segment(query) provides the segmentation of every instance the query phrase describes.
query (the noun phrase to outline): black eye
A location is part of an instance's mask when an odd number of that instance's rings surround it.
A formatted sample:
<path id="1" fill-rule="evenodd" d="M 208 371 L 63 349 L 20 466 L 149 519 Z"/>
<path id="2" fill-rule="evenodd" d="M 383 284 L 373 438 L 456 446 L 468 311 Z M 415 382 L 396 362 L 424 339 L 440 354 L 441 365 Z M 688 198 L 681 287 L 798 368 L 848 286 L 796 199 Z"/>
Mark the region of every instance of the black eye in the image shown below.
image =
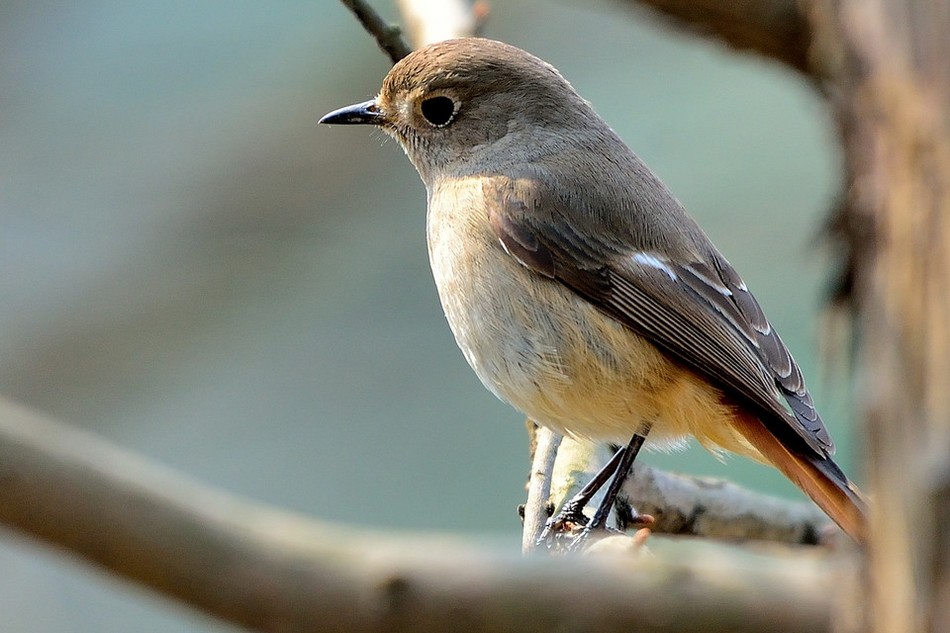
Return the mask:
<path id="1" fill-rule="evenodd" d="M 436 96 L 424 100 L 421 104 L 421 111 L 426 120 L 435 127 L 443 127 L 449 124 L 455 116 L 456 110 L 456 104 L 452 99 L 446 96 Z"/>

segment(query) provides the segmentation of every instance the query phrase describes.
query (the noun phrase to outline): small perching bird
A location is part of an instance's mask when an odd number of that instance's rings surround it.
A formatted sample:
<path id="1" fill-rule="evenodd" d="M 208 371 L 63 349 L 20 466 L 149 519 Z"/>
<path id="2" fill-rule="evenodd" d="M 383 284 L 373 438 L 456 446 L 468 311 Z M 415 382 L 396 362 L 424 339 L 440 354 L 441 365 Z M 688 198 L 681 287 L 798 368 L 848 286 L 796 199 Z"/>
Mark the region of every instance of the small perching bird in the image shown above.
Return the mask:
<path id="1" fill-rule="evenodd" d="M 864 538 L 864 505 L 860 493 L 832 459 L 834 446 L 806 388 L 799 368 L 740 277 L 669 191 L 551 65 L 515 47 L 483 38 L 440 41 L 411 54 L 391 68 L 376 99 L 328 113 L 320 123 L 375 125 L 397 139 L 423 179 L 428 195 L 427 234 L 431 265 L 446 318 L 466 359 L 487 388 L 539 424 L 568 435 L 624 445 L 605 473 L 619 486 L 644 438 L 654 445 L 673 446 L 692 436 L 709 450 L 739 453 L 776 467 L 794 482 L 854 539 Z M 592 523 L 603 520 L 603 505 Z"/>

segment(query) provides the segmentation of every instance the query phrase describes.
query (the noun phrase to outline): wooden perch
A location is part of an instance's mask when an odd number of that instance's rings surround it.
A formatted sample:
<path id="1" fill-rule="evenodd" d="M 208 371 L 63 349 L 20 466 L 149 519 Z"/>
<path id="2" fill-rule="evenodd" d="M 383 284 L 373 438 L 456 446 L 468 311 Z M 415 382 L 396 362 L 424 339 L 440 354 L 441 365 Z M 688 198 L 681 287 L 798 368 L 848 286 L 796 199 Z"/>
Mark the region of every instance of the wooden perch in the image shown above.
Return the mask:
<path id="1" fill-rule="evenodd" d="M 641 512 L 652 516 L 657 520 L 650 527 L 655 533 L 699 536 L 732 539 L 753 539 L 798 544 L 816 544 L 824 534 L 835 534 L 837 530 L 824 514 L 813 504 L 786 500 L 748 490 L 725 480 L 690 476 L 665 472 L 637 462 L 621 493 L 621 498 Z M 536 432 L 537 439 L 525 513 L 525 549 L 529 549 L 528 535 L 544 517 L 535 516 L 534 512 L 544 512 L 548 502 L 558 508 L 579 490 L 609 458 L 612 452 L 609 448 L 566 438 L 555 443 L 552 432 L 539 428 Z M 547 501 L 537 506 L 534 498 L 540 495 L 545 485 L 551 491 L 543 498 Z M 551 462 L 552 442 L 557 454 L 549 472 L 543 466 Z"/>
<path id="2" fill-rule="evenodd" d="M 0 522 L 124 577 L 230 622 L 262 631 L 437 632 L 456 630 L 463 621 L 468 633 L 552 630 L 650 632 L 710 631 L 812 633 L 829 630 L 835 585 L 834 565 L 822 557 L 753 555 L 730 548 L 727 557 L 716 548 L 677 548 L 681 560 L 645 557 L 522 558 L 518 553 L 478 548 L 438 535 L 395 536 L 348 527 L 330 525 L 272 509 L 202 485 L 93 436 L 0 399 Z"/>
<path id="3" fill-rule="evenodd" d="M 811 503 L 790 501 L 748 490 L 726 480 L 689 476 L 665 472 L 643 464 L 636 464 L 622 491 L 625 497 L 639 512 L 651 515 L 657 520 L 650 528 L 655 532 L 732 539 L 750 539 L 802 544 L 818 544 L 823 534 L 833 534 L 839 531 L 823 512 Z"/>

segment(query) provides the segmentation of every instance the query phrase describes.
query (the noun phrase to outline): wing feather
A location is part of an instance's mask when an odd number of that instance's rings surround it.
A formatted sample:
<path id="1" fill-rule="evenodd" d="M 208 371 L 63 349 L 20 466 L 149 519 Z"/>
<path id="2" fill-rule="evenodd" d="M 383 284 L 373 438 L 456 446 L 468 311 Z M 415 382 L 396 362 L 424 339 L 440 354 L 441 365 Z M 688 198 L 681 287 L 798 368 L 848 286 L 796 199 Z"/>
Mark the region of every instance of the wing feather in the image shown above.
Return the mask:
<path id="1" fill-rule="evenodd" d="M 560 282 L 694 370 L 759 411 L 768 429 L 781 438 L 796 437 L 823 459 L 833 454 L 833 445 L 804 384 L 800 369 L 735 270 L 713 249 L 712 254 L 674 261 L 657 252 L 638 251 L 621 240 L 594 236 L 580 229 L 560 205 L 571 203 L 562 196 L 548 195 L 536 180 L 522 179 L 488 189 L 496 198 L 490 202 L 490 224 L 504 248 L 527 267 Z"/>

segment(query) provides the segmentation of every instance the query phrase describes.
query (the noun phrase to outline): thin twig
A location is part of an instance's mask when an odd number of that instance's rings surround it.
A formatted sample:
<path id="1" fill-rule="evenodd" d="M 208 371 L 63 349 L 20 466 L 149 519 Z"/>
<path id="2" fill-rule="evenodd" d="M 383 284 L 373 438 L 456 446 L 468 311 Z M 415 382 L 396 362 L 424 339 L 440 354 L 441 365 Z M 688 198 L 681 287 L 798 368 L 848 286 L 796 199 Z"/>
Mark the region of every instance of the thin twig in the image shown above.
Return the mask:
<path id="1" fill-rule="evenodd" d="M 387 22 L 368 4 L 362 0 L 340 0 L 355 16 L 367 32 L 373 36 L 379 46 L 389 57 L 393 65 L 413 51 L 402 37 L 400 28 Z"/>
<path id="2" fill-rule="evenodd" d="M 529 553 L 535 549 L 537 541 L 548 517 L 547 511 L 551 489 L 551 479 L 559 446 L 562 440 L 562 436 L 544 427 L 538 427 L 535 431 L 535 444 L 528 486 L 528 494 L 524 509 L 524 520 L 522 546 L 523 553 Z"/>

